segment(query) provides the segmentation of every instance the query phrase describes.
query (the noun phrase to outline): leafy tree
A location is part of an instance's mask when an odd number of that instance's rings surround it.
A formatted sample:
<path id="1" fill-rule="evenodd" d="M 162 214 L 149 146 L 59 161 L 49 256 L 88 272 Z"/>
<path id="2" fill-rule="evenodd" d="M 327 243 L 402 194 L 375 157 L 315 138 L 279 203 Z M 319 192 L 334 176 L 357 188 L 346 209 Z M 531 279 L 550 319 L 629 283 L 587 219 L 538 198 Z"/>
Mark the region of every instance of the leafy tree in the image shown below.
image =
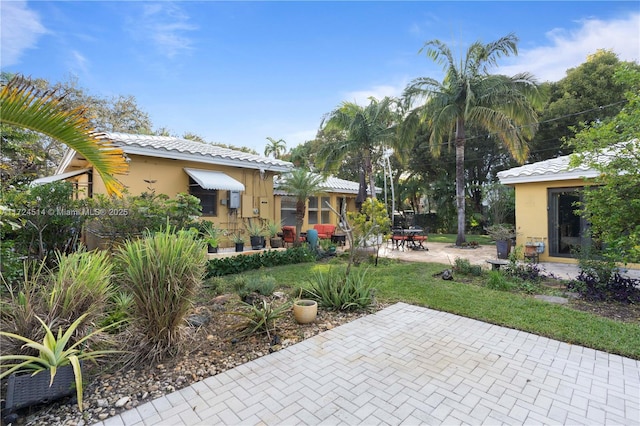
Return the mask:
<path id="1" fill-rule="evenodd" d="M 511 34 L 487 44 L 475 42 L 468 48 L 465 58 L 459 63 L 455 60 L 449 47 L 439 40 L 428 41 L 420 51 L 426 51 L 426 55 L 444 66 L 445 78 L 441 83 L 429 77 L 416 78 L 405 90 L 404 97 L 408 105 L 420 100 L 427 100 L 424 104 L 415 107 L 404 121 L 403 138 L 410 138 L 421 125 L 427 124 L 430 131 L 429 146 L 435 156 L 439 155 L 443 141 L 453 139 L 456 152 L 456 198 L 458 225 L 457 246 L 465 243 L 465 162 L 466 128 L 470 125 L 476 125 L 495 135 L 504 144 L 515 159 L 523 164 L 529 151 L 527 143 L 535 133 L 537 118 L 534 105 L 542 100 L 533 77 L 527 73 L 518 74 L 512 77 L 488 74 L 488 70 L 496 65 L 499 58 L 517 53 L 517 37 Z"/>
<path id="2" fill-rule="evenodd" d="M 614 74 L 621 64 L 625 64 L 633 69 L 640 69 L 640 64 L 620 61 L 614 52 L 607 50 L 598 50 L 593 54 L 588 56 L 585 62 L 575 68 L 567 70 L 565 77 L 557 82 L 545 83 L 542 88 L 549 93 L 548 102 L 541 111 L 539 129 L 531 143 L 531 161 L 540 161 L 571 153 L 573 149 L 572 145 L 563 143 L 573 137 L 580 128 L 579 124 L 590 125 L 613 117 L 623 108 L 625 101 L 624 93 L 629 89 L 629 83 L 614 78 Z"/>
<path id="3" fill-rule="evenodd" d="M 296 198 L 296 236 L 300 235 L 306 211 L 306 203 L 308 198 L 324 191 L 324 179 L 322 176 L 301 168 L 297 168 L 283 175 L 281 189 L 290 195 Z M 300 243 L 296 241 L 296 245 Z"/>
<path id="4" fill-rule="evenodd" d="M 325 132 L 337 131 L 342 133 L 342 137 L 331 140 L 322 147 L 319 156 L 320 165 L 324 167 L 327 163 L 339 164 L 346 156 L 358 152 L 363 160 L 363 167 L 369 183 L 370 195 L 376 199 L 375 180 L 373 172 L 373 165 L 377 155 L 379 157 L 384 146 L 392 146 L 396 141 L 395 137 L 396 133 L 394 125 L 397 120 L 393 110 L 393 105 L 395 101 L 387 96 L 380 101 L 372 97 L 368 106 L 362 107 L 352 102 L 344 102 L 323 120 L 322 127 Z"/>
<path id="5" fill-rule="evenodd" d="M 265 146 L 264 155 L 266 156 L 273 155 L 274 158 L 279 159 L 286 153 L 286 142 L 282 139 L 276 140 L 270 137 L 265 138 L 270 142 Z"/>
<path id="6" fill-rule="evenodd" d="M 577 149 L 571 165 L 586 164 L 600 172 L 598 176 L 588 190 L 584 191 L 584 201 L 581 212 L 590 222 L 592 234 L 602 240 L 606 245 L 609 255 L 617 261 L 640 262 L 640 194 L 640 117 L 640 72 L 638 68 L 623 63 L 615 74 L 615 79 L 631 88 L 625 95 L 627 102 L 622 110 L 613 118 L 604 122 L 595 124 L 577 133 L 571 144 Z"/>
<path id="7" fill-rule="evenodd" d="M 127 164 L 124 159 L 122 150 L 112 145 L 109 141 L 100 138 L 98 133 L 93 130 L 87 117 L 87 112 L 85 108 L 64 109 L 61 104 L 64 98 L 55 91 L 51 92 L 39 90 L 27 80 L 21 77 L 16 77 L 7 84 L 3 86 L 0 95 L 0 109 L 3 113 L 0 117 L 0 124 L 15 126 L 43 134 L 60 141 L 75 150 L 87 160 L 101 176 L 109 193 L 120 195 L 122 190 L 122 184 L 112 175 L 124 173 L 127 169 Z"/>

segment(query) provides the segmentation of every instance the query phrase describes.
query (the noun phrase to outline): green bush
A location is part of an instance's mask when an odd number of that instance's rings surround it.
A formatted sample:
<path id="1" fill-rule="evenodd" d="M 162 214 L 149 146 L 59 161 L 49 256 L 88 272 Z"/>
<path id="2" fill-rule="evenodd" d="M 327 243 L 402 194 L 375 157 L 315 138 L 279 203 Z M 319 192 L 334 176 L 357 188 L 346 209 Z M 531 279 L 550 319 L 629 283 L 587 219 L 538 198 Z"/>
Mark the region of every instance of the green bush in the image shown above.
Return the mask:
<path id="1" fill-rule="evenodd" d="M 269 275 L 261 275 L 259 276 L 251 276 L 247 277 L 241 276 L 237 277 L 234 281 L 234 289 L 238 294 L 241 300 L 247 302 L 247 297 L 253 293 L 255 293 L 264 296 L 272 296 L 276 286 L 276 281 L 274 277 Z"/>
<path id="2" fill-rule="evenodd" d="M 514 290 L 515 286 L 512 282 L 508 280 L 506 276 L 499 271 L 490 271 L 488 279 L 486 283 L 486 287 L 494 290 L 503 291 L 509 291 Z"/>
<path id="3" fill-rule="evenodd" d="M 284 251 L 278 250 L 271 250 L 249 255 L 241 255 L 230 257 L 209 260 L 207 267 L 207 277 L 221 276 L 240 273 L 264 267 L 270 267 L 314 261 L 315 256 L 306 245 L 301 245 L 303 246 L 290 248 Z"/>
<path id="4" fill-rule="evenodd" d="M 130 321 L 130 311 L 133 301 L 133 296 L 130 294 L 123 291 L 119 291 L 113 294 L 107 306 L 106 316 L 99 325 L 102 327 L 109 327 L 109 332 L 119 332 L 123 330 Z M 115 323 L 119 324 L 114 327 Z"/>
<path id="5" fill-rule="evenodd" d="M 346 310 L 353 310 L 364 309 L 370 306 L 373 301 L 373 285 L 371 280 L 367 280 L 367 269 L 358 269 L 352 270 L 346 277 L 344 271 L 333 268 L 325 272 L 316 272 L 310 281 L 308 288 L 302 289 L 305 295 L 318 301 L 319 306 L 331 309 Z"/>
<path id="6" fill-rule="evenodd" d="M 453 271 L 459 273 L 463 275 L 469 275 L 478 276 L 482 275 L 482 268 L 478 265 L 472 265 L 468 259 L 460 258 L 456 257 L 454 261 Z"/>
<path id="7" fill-rule="evenodd" d="M 116 256 L 120 272 L 120 281 L 126 290 L 133 294 L 132 323 L 139 336 L 135 354 L 131 362 L 142 361 L 154 362 L 179 353 L 185 318 L 193 303 L 194 298 L 200 289 L 205 271 L 207 255 L 205 243 L 195 239 L 188 233 L 172 233 L 168 226 L 164 231 L 149 235 L 144 238 L 127 242 L 117 251 Z"/>

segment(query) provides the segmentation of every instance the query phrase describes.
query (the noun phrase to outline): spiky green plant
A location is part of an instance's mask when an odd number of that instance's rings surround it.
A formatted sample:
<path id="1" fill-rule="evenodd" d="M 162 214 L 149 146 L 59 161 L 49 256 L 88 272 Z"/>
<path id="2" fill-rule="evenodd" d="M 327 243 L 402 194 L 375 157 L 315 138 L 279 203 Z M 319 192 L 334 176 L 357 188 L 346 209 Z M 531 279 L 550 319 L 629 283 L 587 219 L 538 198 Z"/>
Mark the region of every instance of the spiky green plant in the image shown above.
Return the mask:
<path id="1" fill-rule="evenodd" d="M 326 272 L 316 272 L 310 280 L 310 284 L 308 288 L 303 291 L 318 302 L 319 306 L 331 309 L 346 310 L 351 310 L 364 309 L 370 306 L 373 300 L 373 285 L 372 281 L 367 279 L 367 269 L 362 268 L 352 272 L 348 275 L 337 269 L 331 269 Z"/>
<path id="2" fill-rule="evenodd" d="M 113 350 L 105 350 L 91 351 L 82 349 L 85 343 L 97 334 L 118 323 L 99 329 L 85 335 L 74 343 L 67 347 L 80 324 L 85 320 L 87 314 L 84 314 L 71 324 L 63 334 L 61 326 L 58 330 L 57 337 L 53 334 L 50 328 L 40 317 L 36 317 L 42 326 L 45 336 L 41 343 L 17 334 L 0 331 L 0 335 L 25 342 L 24 346 L 38 351 L 39 356 L 16 354 L 0 356 L 0 367 L 8 369 L 0 374 L 1 379 L 15 372 L 31 372 L 35 374 L 48 370 L 50 374 L 50 386 L 52 385 L 58 368 L 71 364 L 74 372 L 77 398 L 79 410 L 83 411 L 83 386 L 81 361 L 85 360 L 94 361 L 98 358 L 110 354 L 122 352 Z M 12 360 L 18 363 L 4 364 Z"/>
<path id="3" fill-rule="evenodd" d="M 242 336 L 246 336 L 261 333 L 266 333 L 268 338 L 271 339 L 271 331 L 275 330 L 275 326 L 276 320 L 282 318 L 290 308 L 290 304 L 283 304 L 276 307 L 271 303 L 262 299 L 262 303 L 257 305 L 241 302 L 243 306 L 247 308 L 247 311 L 240 311 L 228 312 L 228 314 L 244 317 L 247 320 L 238 326 Z"/>

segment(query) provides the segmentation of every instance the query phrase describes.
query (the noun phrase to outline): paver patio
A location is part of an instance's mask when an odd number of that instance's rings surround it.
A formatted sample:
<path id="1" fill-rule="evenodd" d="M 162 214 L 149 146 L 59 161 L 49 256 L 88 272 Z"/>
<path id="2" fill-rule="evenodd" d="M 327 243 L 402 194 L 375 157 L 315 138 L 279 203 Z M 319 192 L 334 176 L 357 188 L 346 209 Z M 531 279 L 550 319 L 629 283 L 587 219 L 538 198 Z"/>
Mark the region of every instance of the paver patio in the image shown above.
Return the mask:
<path id="1" fill-rule="evenodd" d="M 630 359 L 447 313 L 402 303 L 398 303 L 376 313 L 356 320 L 269 355 L 260 358 L 105 420 L 100 425 L 139 425 L 362 424 L 531 424 L 640 425 L 640 362 Z"/>

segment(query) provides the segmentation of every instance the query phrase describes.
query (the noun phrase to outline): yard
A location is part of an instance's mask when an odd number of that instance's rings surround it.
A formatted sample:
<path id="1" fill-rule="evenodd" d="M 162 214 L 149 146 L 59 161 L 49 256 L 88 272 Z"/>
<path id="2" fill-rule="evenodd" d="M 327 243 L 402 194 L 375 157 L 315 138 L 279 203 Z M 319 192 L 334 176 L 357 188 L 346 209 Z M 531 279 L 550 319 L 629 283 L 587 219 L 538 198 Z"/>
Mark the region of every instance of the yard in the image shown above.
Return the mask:
<path id="1" fill-rule="evenodd" d="M 240 310 L 239 299 L 234 286 L 237 277 L 232 275 L 208 280 L 197 298 L 195 313 L 204 325 L 190 328 L 189 351 L 168 361 L 141 368 L 97 372 L 85 387 L 85 412 L 81 414 L 74 405 L 64 400 L 33 412 L 26 420 L 28 424 L 66 424 L 70 421 L 78 422 L 82 419 L 88 424 L 167 393 L 300 341 L 398 301 L 419 305 L 534 333 L 578 345 L 582 345 L 640 360 L 640 311 L 637 307 L 606 303 L 588 304 L 575 301 L 565 307 L 536 300 L 531 295 L 535 293 L 556 295 L 564 291 L 564 285 L 554 280 L 545 280 L 540 284 L 503 291 L 487 288 L 488 277 L 455 273 L 452 281 L 443 280 L 440 274 L 446 266 L 441 264 L 413 263 L 382 259 L 373 276 L 373 266 L 363 264 L 357 268 L 370 268 L 368 277 L 373 281 L 376 303 L 367 311 L 344 312 L 321 309 L 315 323 L 298 326 L 289 313 L 277 321 L 275 332 L 269 338 L 263 333 L 242 338 L 237 328 L 243 318 L 227 312 Z M 254 277 L 274 277 L 277 291 L 269 298 L 276 306 L 298 295 L 299 291 L 316 272 L 344 268 L 344 259 L 333 260 L 268 268 L 242 273 L 245 280 Z"/>

